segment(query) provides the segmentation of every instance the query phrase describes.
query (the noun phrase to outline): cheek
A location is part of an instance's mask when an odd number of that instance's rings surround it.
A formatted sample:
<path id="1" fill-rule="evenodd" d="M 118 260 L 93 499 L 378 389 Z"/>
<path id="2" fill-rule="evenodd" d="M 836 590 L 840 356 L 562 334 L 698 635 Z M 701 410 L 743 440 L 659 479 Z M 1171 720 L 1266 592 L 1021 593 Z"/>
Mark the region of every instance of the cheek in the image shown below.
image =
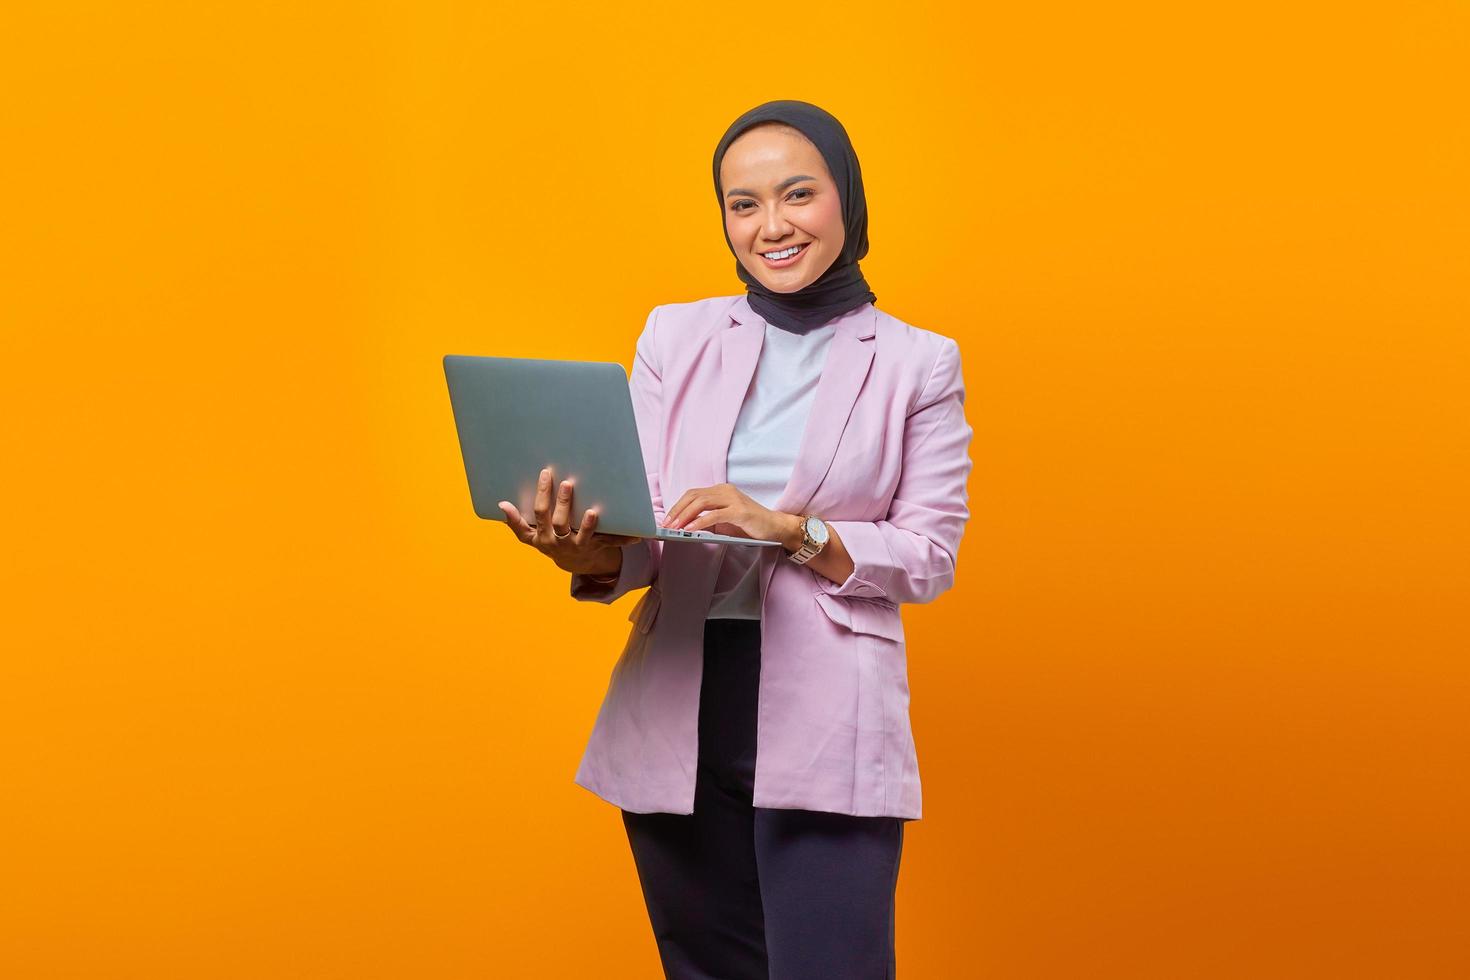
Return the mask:
<path id="1" fill-rule="evenodd" d="M 845 232 L 840 207 L 835 200 L 835 194 L 828 198 L 831 203 L 824 204 L 820 219 L 823 237 L 830 242 L 834 242 L 840 245 Z"/>
<path id="2" fill-rule="evenodd" d="M 739 250 L 742 243 L 742 236 L 746 234 L 737 223 L 733 223 L 728 214 L 725 220 L 725 226 L 727 235 L 731 243 Z"/>

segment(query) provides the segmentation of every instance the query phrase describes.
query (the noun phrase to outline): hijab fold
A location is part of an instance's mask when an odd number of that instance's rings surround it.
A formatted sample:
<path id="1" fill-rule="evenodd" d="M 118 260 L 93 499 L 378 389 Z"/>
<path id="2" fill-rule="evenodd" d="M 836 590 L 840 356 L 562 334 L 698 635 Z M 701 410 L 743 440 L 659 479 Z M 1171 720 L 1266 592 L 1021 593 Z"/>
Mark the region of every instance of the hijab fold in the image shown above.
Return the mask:
<path id="1" fill-rule="evenodd" d="M 737 276 L 747 285 L 747 300 L 752 309 L 772 325 L 801 334 L 876 299 L 860 271 L 858 261 L 868 253 L 866 202 L 859 162 L 845 129 L 835 117 L 813 104 L 788 99 L 766 102 L 744 113 L 731 124 L 716 148 L 713 159 L 714 181 L 724 229 L 724 201 L 720 184 L 720 166 L 727 149 L 742 132 L 761 122 L 778 121 L 797 128 L 816 145 L 837 187 L 845 232 L 843 247 L 837 258 L 818 278 L 796 292 L 782 293 L 769 289 L 744 267 L 737 254 Z M 726 245 L 736 254 L 725 227 Z"/>

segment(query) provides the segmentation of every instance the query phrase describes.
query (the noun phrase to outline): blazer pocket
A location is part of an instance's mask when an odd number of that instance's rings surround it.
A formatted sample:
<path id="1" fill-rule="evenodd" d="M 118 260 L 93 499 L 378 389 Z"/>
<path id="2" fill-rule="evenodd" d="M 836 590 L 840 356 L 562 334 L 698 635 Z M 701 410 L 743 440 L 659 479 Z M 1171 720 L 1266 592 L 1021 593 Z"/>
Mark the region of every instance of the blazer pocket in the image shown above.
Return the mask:
<path id="1" fill-rule="evenodd" d="M 650 631 L 656 618 L 661 602 L 661 594 L 658 588 L 650 586 L 630 612 L 628 619 L 635 624 L 636 629 L 641 633 L 646 633 Z"/>
<path id="2" fill-rule="evenodd" d="M 832 622 L 853 632 L 873 635 L 900 642 L 904 640 L 903 626 L 897 605 L 859 598 L 835 596 L 819 590 L 813 594 L 819 606 Z"/>

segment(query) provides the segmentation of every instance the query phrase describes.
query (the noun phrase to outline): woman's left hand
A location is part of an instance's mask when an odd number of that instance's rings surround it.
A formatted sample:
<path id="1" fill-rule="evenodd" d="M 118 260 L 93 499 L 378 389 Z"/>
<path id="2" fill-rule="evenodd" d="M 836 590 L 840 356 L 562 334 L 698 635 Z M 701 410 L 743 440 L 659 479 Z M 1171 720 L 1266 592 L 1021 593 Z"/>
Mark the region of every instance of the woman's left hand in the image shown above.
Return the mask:
<path id="1" fill-rule="evenodd" d="M 728 482 L 717 485 L 690 489 L 683 494 L 667 512 L 664 527 L 692 530 L 707 529 L 718 534 L 784 542 L 790 537 L 795 521 L 794 516 L 768 509 Z"/>

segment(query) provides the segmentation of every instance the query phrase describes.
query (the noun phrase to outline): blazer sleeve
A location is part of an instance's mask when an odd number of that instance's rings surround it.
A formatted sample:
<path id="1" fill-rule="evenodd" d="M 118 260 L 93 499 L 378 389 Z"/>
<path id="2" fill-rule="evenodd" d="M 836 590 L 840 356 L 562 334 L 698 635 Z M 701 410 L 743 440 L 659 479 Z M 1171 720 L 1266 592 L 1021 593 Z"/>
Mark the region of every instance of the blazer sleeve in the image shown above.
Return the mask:
<path id="1" fill-rule="evenodd" d="M 832 595 L 885 599 L 897 603 L 928 603 L 953 585 L 959 543 L 968 518 L 967 483 L 972 464 L 968 453 L 973 431 L 963 414 L 964 389 L 958 343 L 946 337 L 916 404 L 905 422 L 901 476 L 886 518 L 875 522 L 827 521 L 840 537 L 856 567 L 846 580 L 838 584 L 820 575 L 814 576 L 821 589 Z"/>
<path id="2" fill-rule="evenodd" d="M 660 435 L 662 429 L 661 370 L 655 337 L 659 307 L 654 307 L 637 342 L 629 383 L 637 430 L 656 521 L 661 524 L 666 515 L 660 489 L 659 464 L 662 454 Z M 663 543 L 654 539 L 644 538 L 623 547 L 622 566 L 616 583 L 600 585 L 581 574 L 572 573 L 570 593 L 577 600 L 611 603 L 629 591 L 653 584 L 658 579 Z"/>

